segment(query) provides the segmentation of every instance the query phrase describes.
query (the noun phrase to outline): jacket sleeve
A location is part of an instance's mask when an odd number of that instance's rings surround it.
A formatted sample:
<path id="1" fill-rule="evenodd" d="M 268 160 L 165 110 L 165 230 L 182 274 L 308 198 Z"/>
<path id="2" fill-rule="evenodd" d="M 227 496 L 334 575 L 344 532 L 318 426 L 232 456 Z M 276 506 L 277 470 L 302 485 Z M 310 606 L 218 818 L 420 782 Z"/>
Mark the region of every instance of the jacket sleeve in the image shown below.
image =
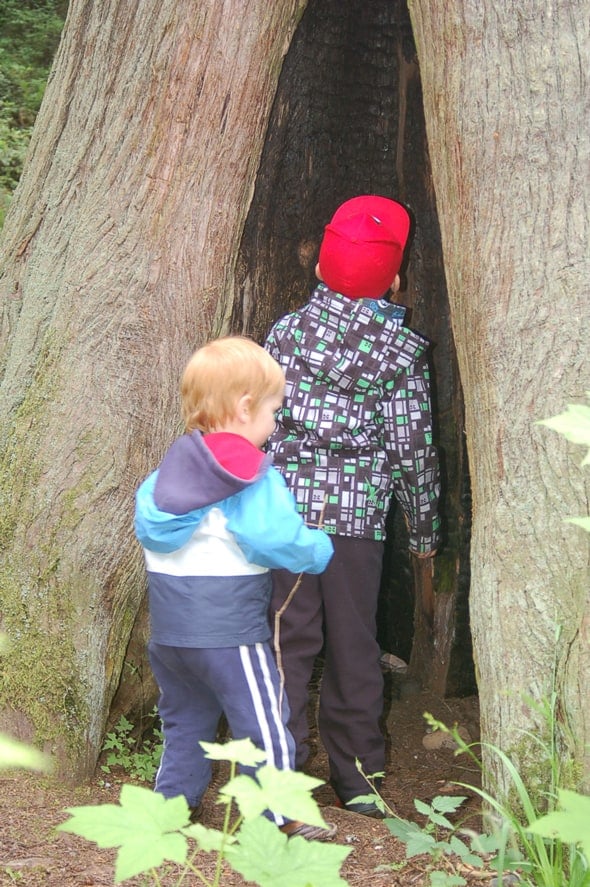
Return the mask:
<path id="1" fill-rule="evenodd" d="M 409 550 L 419 553 L 427 553 L 436 549 L 440 543 L 440 521 L 438 513 L 438 504 L 440 492 L 439 462 L 437 451 L 432 442 L 432 427 L 429 372 L 426 357 L 421 357 L 399 375 L 391 386 L 390 395 L 382 402 L 385 445 L 392 470 L 394 493 L 406 516 L 410 535 Z"/>
<path id="2" fill-rule="evenodd" d="M 136 496 L 134 528 L 136 536 L 143 547 L 149 550 L 162 553 L 169 553 L 182 547 L 188 541 L 207 512 L 208 508 L 196 509 L 185 514 L 177 515 L 162 511 L 157 507 L 154 501 L 154 492 L 158 471 L 154 471 L 143 482 L 137 491 Z"/>
<path id="3" fill-rule="evenodd" d="M 333 554 L 333 545 L 328 535 L 323 530 L 308 528 L 296 508 L 296 503 L 283 478 L 275 468 L 271 467 L 260 481 L 226 502 L 227 526 L 249 562 L 273 569 L 285 569 L 295 573 L 303 572 L 317 574 L 324 571 Z"/>

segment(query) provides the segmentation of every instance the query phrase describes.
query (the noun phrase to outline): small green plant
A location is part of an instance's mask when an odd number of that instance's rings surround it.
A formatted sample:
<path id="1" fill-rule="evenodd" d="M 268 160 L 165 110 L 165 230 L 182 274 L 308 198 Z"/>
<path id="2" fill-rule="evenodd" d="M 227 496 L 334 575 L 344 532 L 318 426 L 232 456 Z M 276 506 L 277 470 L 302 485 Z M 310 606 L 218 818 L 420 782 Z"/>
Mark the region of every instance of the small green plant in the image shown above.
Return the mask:
<path id="1" fill-rule="evenodd" d="M 100 766 L 103 772 L 110 774 L 114 766 L 120 767 L 133 779 L 143 782 L 151 782 L 156 774 L 161 759 L 163 744 L 163 735 L 161 729 L 154 727 L 150 741 L 143 740 L 140 745 L 133 735 L 134 726 L 123 714 L 112 732 L 108 732 L 101 751 L 106 754 L 106 763 Z M 155 709 L 151 714 L 155 716 Z"/>
<path id="2" fill-rule="evenodd" d="M 490 833 L 480 837 L 480 846 L 497 854 L 489 860 L 489 867 L 501 876 L 508 872 L 519 871 L 522 885 L 537 885 L 541 887 L 580 887 L 585 882 L 564 880 L 565 860 L 562 847 L 539 837 L 533 839 L 528 833 L 528 828 L 540 815 L 536 800 L 522 778 L 516 766 L 506 753 L 489 743 L 484 743 L 485 748 L 498 758 L 509 777 L 513 790 L 509 800 L 501 800 L 480 787 L 461 783 L 456 783 L 479 796 L 486 806 L 485 818 L 490 828 Z M 466 743 L 455 727 L 451 729 L 426 713 L 425 718 L 431 727 L 451 735 L 457 746 L 457 754 L 466 753 L 483 773 L 483 767 L 471 744 Z M 526 731 L 529 739 L 539 744 L 539 757 L 548 763 L 549 782 L 553 784 L 559 773 L 559 761 L 553 747 L 546 744 L 545 740 Z M 539 803 L 548 804 L 554 796 L 554 788 L 548 785 L 546 790 L 539 798 Z M 554 707 L 548 707 L 549 717 L 554 717 Z"/>
<path id="3" fill-rule="evenodd" d="M 429 855 L 432 868 L 437 868 L 445 856 L 452 857 L 453 871 L 430 870 L 430 884 L 437 887 L 460 887 L 467 884 L 466 880 L 454 870 L 457 860 L 475 869 L 484 869 L 484 861 L 481 855 L 483 848 L 480 836 L 474 834 L 470 846 L 460 837 L 457 828 L 448 818 L 448 814 L 455 813 L 467 798 L 463 796 L 436 796 L 430 804 L 414 799 L 416 811 L 427 819 L 423 827 L 415 823 L 398 817 L 386 819 L 386 825 L 391 833 L 406 845 L 406 858 L 421 855 Z"/>
<path id="4" fill-rule="evenodd" d="M 426 854 L 430 859 L 428 870 L 430 887 L 458 887 L 467 883 L 460 873 L 460 866 L 496 873 L 499 879 L 516 872 L 522 887 L 590 887 L 590 868 L 588 864 L 590 840 L 590 798 L 560 788 L 562 765 L 558 748 L 556 715 L 557 695 L 554 689 L 550 697 L 540 705 L 527 698 L 526 703 L 544 719 L 547 726 L 546 737 L 524 731 L 527 738 L 536 746 L 539 760 L 547 776 L 547 782 L 542 791 L 535 791 L 527 786 L 514 763 L 507 754 L 489 743 L 484 746 L 499 759 L 510 779 L 513 790 L 509 799 L 501 800 L 479 787 L 462 783 L 456 784 L 480 797 L 486 806 L 485 817 L 490 832 L 481 834 L 452 823 L 447 815 L 457 812 L 466 797 L 438 796 L 429 804 L 419 800 L 414 801 L 417 812 L 427 819 L 423 825 L 400 818 L 379 797 L 370 778 L 365 776 L 374 793 L 355 798 L 355 802 L 373 801 L 389 815 L 384 821 L 391 833 L 406 845 L 406 858 Z M 483 766 L 472 744 L 467 744 L 457 727 L 450 728 L 427 713 L 424 717 L 432 729 L 447 733 L 452 737 L 458 754 L 467 754 L 483 773 Z"/>
<path id="5" fill-rule="evenodd" d="M 374 803 L 385 815 L 385 824 L 391 833 L 406 846 L 406 859 L 421 855 L 429 856 L 428 872 L 430 887 L 459 887 L 468 883 L 457 871 L 457 866 L 462 864 L 473 869 L 484 869 L 486 859 L 498 847 L 493 839 L 458 827 L 448 819 L 448 814 L 455 813 L 467 798 L 463 796 L 436 796 L 430 804 L 418 799 L 413 800 L 418 813 L 427 818 L 424 825 L 400 817 L 385 802 L 376 788 L 375 778 L 384 774 L 367 775 L 363 771 L 361 762 L 356 760 L 357 768 L 367 782 L 371 793 L 355 797 L 353 803 Z M 404 867 L 397 864 L 381 865 L 378 870 L 397 870 Z M 446 863 L 445 871 L 438 868 L 444 859 Z M 467 837 L 470 842 L 469 847 L 462 837 Z"/>
<path id="6" fill-rule="evenodd" d="M 569 844 L 573 852 L 573 860 L 570 854 L 570 861 L 576 863 L 575 868 L 584 870 L 584 864 L 586 873 L 584 884 L 590 884 L 590 871 L 586 862 L 590 857 L 590 797 L 581 795 L 570 790 L 560 789 L 557 794 L 557 809 L 545 815 L 532 824 L 529 828 L 529 832 L 551 840 L 558 840 Z"/>
<path id="7" fill-rule="evenodd" d="M 220 887 L 224 860 L 247 881 L 266 887 L 343 887 L 348 883 L 339 876 L 339 869 L 351 850 L 343 846 L 326 844 L 297 837 L 289 838 L 263 815 L 268 809 L 291 820 L 301 820 L 313 825 L 325 825 L 311 791 L 322 783 L 306 775 L 289 770 L 279 770 L 263 763 L 265 755 L 247 739 L 220 744 L 201 743 L 208 757 L 213 760 L 230 762 L 230 779 L 220 792 L 218 802 L 226 807 L 222 830 L 208 828 L 199 823 L 189 825 L 189 809 L 184 797 L 168 799 L 144 787 L 123 785 L 119 805 L 108 804 L 67 809 L 71 818 L 57 828 L 81 836 L 103 848 L 118 848 L 115 866 L 115 884 L 147 872 L 155 885 L 161 884 L 158 870 L 167 860 L 179 866 L 178 887 L 193 873 L 205 887 Z M 199 853 L 215 854 L 214 876 L 207 877 L 197 859 Z M 257 767 L 256 778 L 236 773 L 238 764 L 252 768 Z M 234 801 L 240 814 L 232 822 L 232 808 Z"/>
<path id="8" fill-rule="evenodd" d="M 590 885 L 590 797 L 558 787 L 556 793 L 556 804 L 549 811 L 529 825 L 527 830 L 531 835 L 559 845 L 564 844 L 569 845 L 569 868 L 573 874 L 570 884 Z M 568 404 L 564 412 L 538 423 L 556 431 L 572 442 L 587 447 L 587 452 L 582 462 L 583 466 L 590 464 L 590 407 L 582 404 Z M 577 525 L 590 532 L 590 515 L 565 519 L 570 522 Z"/>

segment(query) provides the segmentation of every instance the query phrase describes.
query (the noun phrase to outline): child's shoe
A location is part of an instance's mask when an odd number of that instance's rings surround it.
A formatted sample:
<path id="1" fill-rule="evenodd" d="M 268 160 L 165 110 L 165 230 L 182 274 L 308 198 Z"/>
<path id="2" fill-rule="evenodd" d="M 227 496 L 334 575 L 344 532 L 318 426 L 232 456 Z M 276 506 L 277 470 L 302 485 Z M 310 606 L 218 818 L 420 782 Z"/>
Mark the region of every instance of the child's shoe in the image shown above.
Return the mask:
<path id="1" fill-rule="evenodd" d="M 333 839 L 336 835 L 337 829 L 336 825 L 332 823 L 326 822 L 325 827 L 316 826 L 297 821 L 292 821 L 280 827 L 280 830 L 289 838 L 297 836 L 302 837 L 307 840 L 326 841 Z"/>
<path id="2" fill-rule="evenodd" d="M 191 824 L 198 822 L 200 820 L 203 810 L 202 804 L 198 804 L 197 806 L 189 808 L 189 820 Z"/>
<path id="3" fill-rule="evenodd" d="M 368 802 L 364 803 L 342 803 L 341 805 L 345 810 L 372 818 L 377 819 L 382 819 L 386 818 L 386 814 L 373 802 Z"/>

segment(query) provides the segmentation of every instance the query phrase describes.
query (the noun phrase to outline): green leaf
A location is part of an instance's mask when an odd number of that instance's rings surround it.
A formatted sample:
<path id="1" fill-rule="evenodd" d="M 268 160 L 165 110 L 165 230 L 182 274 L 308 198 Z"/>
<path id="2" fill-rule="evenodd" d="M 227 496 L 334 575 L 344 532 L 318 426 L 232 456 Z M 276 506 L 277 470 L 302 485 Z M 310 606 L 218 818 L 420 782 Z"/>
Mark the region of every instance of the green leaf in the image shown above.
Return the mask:
<path id="1" fill-rule="evenodd" d="M 115 883 L 119 883 L 142 873 L 158 867 L 167 860 L 181 864 L 185 862 L 187 857 L 187 843 L 185 838 L 176 832 L 164 835 L 149 841 L 145 835 L 138 835 L 127 840 L 119 849 L 115 864 Z"/>
<path id="2" fill-rule="evenodd" d="M 432 835 L 422 831 L 420 831 L 411 837 L 406 846 L 406 857 L 409 858 L 426 853 L 430 854 L 438 845 L 438 843 Z"/>
<path id="3" fill-rule="evenodd" d="M 240 740 L 232 740 L 222 744 L 216 743 L 201 742 L 200 744 L 205 752 L 205 757 L 212 760 L 227 761 L 248 766 L 255 767 L 266 759 L 266 753 L 257 748 L 248 737 Z"/>
<path id="4" fill-rule="evenodd" d="M 576 525 L 581 527 L 590 533 L 590 516 L 583 516 L 579 517 L 566 518 L 566 522 Z"/>
<path id="5" fill-rule="evenodd" d="M 166 859 L 183 864 L 187 855 L 187 842 L 185 837 L 175 831 L 187 825 L 189 818 L 188 806 L 184 797 L 168 799 L 146 788 L 124 784 L 120 797 L 120 805 L 111 804 L 68 808 L 71 819 L 58 826 L 58 830 L 74 833 L 94 842 L 101 848 L 119 847 L 115 867 L 115 883 L 119 882 L 161 865 Z"/>
<path id="6" fill-rule="evenodd" d="M 417 824 L 398 818 L 392 818 L 385 821 L 387 827 L 391 834 L 399 840 L 407 844 L 415 835 L 422 834 L 422 830 Z"/>
<path id="7" fill-rule="evenodd" d="M 369 793 L 356 796 L 346 803 L 355 804 L 373 803 L 377 804 L 381 801 L 380 797 L 375 793 Z"/>
<path id="8" fill-rule="evenodd" d="M 564 412 L 545 420 L 540 420 L 538 424 L 544 425 L 556 431 L 572 442 L 590 447 L 590 407 L 582 404 L 568 404 Z M 583 461 L 582 465 L 590 464 L 590 448 Z"/>
<path id="9" fill-rule="evenodd" d="M 422 814 L 430 818 L 432 811 L 432 807 L 419 799 L 414 799 L 414 805 L 417 811 Z"/>
<path id="10" fill-rule="evenodd" d="M 441 827 L 452 831 L 454 827 L 452 823 L 444 816 L 434 811 L 430 812 L 430 818 L 431 822 Z"/>
<path id="11" fill-rule="evenodd" d="M 387 806 L 385 802 L 377 792 L 376 792 L 356 796 L 348 801 L 347 801 L 345 806 L 352 804 L 363 804 L 368 803 L 373 804 L 383 813 L 387 816 L 393 815 Z"/>
<path id="12" fill-rule="evenodd" d="M 431 887 L 462 887 L 468 883 L 465 879 L 458 875 L 452 874 L 445 872 L 432 872 L 430 875 L 430 883 Z"/>
<path id="13" fill-rule="evenodd" d="M 32 747 L 25 745 L 0 733 L 0 768 L 15 767 L 24 768 L 41 771 L 46 771 L 50 769 L 50 760 L 38 750 Z"/>
<path id="14" fill-rule="evenodd" d="M 196 841 L 201 851 L 208 852 L 218 852 L 225 846 L 236 841 L 235 836 L 225 834 L 221 831 L 216 829 L 207 828 L 200 823 L 195 823 L 188 827 L 182 829 L 182 833 Z"/>
<path id="15" fill-rule="evenodd" d="M 569 790 L 558 790 L 558 802 L 561 809 L 550 813 L 533 823 L 526 831 L 548 838 L 557 838 L 567 844 L 579 845 L 588 860 L 590 860 L 590 796 L 585 796 Z"/>
<path id="16" fill-rule="evenodd" d="M 474 852 L 487 855 L 496 852 L 500 847 L 505 845 L 505 837 L 498 832 L 493 834 L 473 834 L 471 841 L 471 847 Z"/>
<path id="17" fill-rule="evenodd" d="M 452 830 L 453 826 L 451 822 L 437 811 L 447 810 L 453 812 L 465 798 L 460 799 L 446 796 L 437 796 L 430 805 L 418 799 L 414 799 L 414 804 L 418 812 L 428 817 L 429 821 L 446 829 Z"/>
<path id="18" fill-rule="evenodd" d="M 452 835 L 449 839 L 449 844 L 451 851 L 462 859 L 462 861 L 476 868 L 483 867 L 483 860 L 478 856 L 456 835 Z"/>
<path id="19" fill-rule="evenodd" d="M 322 826 L 324 822 L 316 802 L 311 795 L 311 791 L 322 784 L 322 781 L 292 770 L 280 770 L 269 764 L 257 769 L 256 779 L 242 774 L 229 781 L 220 791 L 220 795 L 234 798 L 244 819 L 253 819 L 268 810 L 292 820 L 299 820 L 309 824 Z"/>
<path id="20" fill-rule="evenodd" d="M 279 884 L 283 887 L 346 887 L 346 882 L 339 875 L 339 868 L 352 850 L 341 845 L 308 841 L 301 837 L 288 838 L 274 825 L 264 817 L 244 822 L 237 836 L 239 842 L 227 849 L 226 857 L 231 866 L 249 882 L 254 882 L 261 887 L 275 887 Z"/>
<path id="21" fill-rule="evenodd" d="M 466 799 L 466 796 L 452 796 L 444 795 L 442 796 L 436 796 L 432 802 L 432 808 L 437 811 L 443 813 L 455 812 L 463 803 Z"/>

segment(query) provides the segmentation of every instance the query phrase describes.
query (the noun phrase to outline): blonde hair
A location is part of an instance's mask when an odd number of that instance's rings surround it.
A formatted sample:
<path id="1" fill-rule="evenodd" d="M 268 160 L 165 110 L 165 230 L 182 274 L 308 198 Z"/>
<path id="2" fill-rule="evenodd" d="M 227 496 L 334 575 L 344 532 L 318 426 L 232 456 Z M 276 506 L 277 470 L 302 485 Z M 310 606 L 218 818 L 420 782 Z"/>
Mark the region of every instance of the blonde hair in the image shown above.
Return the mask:
<path id="1" fill-rule="evenodd" d="M 281 392 L 285 383 L 284 372 L 266 350 L 252 340 L 242 336 L 228 336 L 211 341 L 196 351 L 190 359 L 184 371 L 181 381 L 182 415 L 187 433 L 197 429 L 207 434 L 234 418 L 240 398 L 247 394 L 252 398 L 251 407 L 254 414 L 263 399 Z"/>

